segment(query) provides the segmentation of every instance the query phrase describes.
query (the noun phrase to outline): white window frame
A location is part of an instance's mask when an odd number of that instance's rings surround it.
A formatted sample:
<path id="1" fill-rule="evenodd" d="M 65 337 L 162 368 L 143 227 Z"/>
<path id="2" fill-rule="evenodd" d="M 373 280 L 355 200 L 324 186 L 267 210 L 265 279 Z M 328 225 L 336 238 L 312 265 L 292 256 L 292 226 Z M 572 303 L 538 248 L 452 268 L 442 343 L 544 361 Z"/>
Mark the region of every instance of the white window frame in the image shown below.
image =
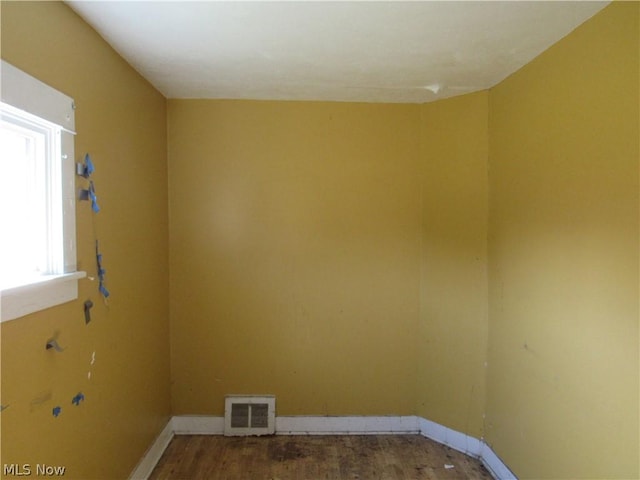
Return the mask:
<path id="1" fill-rule="evenodd" d="M 86 272 L 77 271 L 76 248 L 74 142 L 75 129 L 74 100 L 58 91 L 2 60 L 0 67 L 1 102 L 5 104 L 43 119 L 60 127 L 62 198 L 63 264 L 60 271 L 52 274 L 42 275 L 21 283 L 0 289 L 0 322 L 12 320 L 34 312 L 77 299 L 77 281 L 86 276 Z"/>

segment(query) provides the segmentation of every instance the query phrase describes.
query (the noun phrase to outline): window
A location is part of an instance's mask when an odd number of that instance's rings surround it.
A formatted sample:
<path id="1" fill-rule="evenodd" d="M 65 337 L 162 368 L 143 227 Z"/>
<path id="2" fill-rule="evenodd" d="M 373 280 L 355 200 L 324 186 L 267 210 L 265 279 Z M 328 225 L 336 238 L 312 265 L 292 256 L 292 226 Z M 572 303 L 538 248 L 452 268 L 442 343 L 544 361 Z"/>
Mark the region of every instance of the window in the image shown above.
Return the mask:
<path id="1" fill-rule="evenodd" d="M 73 145 L 74 125 L 73 100 L 2 60 L 1 71 L 0 140 L 0 320 L 6 321 L 77 298 L 77 280 L 86 274 L 76 271 L 74 159 Z"/>

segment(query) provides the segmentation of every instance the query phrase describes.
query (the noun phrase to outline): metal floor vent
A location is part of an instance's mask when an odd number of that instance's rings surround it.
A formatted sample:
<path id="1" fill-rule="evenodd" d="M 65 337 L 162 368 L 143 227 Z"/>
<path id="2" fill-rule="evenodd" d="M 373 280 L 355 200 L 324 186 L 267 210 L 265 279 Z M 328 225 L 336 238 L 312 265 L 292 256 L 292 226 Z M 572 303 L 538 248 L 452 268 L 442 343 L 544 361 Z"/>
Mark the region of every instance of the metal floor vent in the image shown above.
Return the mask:
<path id="1" fill-rule="evenodd" d="M 270 395 L 256 396 L 245 396 L 229 395 L 225 397 L 225 421 L 224 436 L 268 435 L 275 433 L 275 396 Z"/>

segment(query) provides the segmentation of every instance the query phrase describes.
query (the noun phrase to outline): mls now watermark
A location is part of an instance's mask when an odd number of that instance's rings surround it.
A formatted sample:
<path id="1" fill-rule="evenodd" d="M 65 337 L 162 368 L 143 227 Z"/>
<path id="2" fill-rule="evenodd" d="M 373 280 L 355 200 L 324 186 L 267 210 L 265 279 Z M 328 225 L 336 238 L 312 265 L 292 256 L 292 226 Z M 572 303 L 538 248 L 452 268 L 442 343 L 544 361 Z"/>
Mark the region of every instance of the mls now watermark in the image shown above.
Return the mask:
<path id="1" fill-rule="evenodd" d="M 35 466 L 31 464 L 3 464 L 3 472 L 4 476 L 64 476 L 67 467 L 42 464 L 35 464 Z"/>

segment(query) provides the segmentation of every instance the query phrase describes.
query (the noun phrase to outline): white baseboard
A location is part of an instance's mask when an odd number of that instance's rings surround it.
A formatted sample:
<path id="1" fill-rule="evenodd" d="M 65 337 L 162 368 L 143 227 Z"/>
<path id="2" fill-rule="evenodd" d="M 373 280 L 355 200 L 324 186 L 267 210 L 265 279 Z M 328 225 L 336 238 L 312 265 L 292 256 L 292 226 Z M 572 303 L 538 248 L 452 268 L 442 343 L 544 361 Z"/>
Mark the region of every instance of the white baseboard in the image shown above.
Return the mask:
<path id="1" fill-rule="evenodd" d="M 413 416 L 323 416 L 278 416 L 276 420 L 276 435 L 328 435 L 387 434 L 415 434 L 420 433 L 417 422 L 417 417 Z"/>
<path id="2" fill-rule="evenodd" d="M 517 480 L 516 476 L 486 443 L 482 442 L 481 457 L 480 458 L 483 464 L 495 479 L 500 480 Z"/>
<path id="3" fill-rule="evenodd" d="M 197 416 L 174 416 L 171 421 L 174 433 L 177 435 L 183 434 L 185 435 L 190 434 L 194 435 L 198 434 L 205 435 L 220 435 L 224 434 L 224 417 L 208 416 Z"/>
<path id="4" fill-rule="evenodd" d="M 517 480 L 516 475 L 512 472 L 509 469 L 488 445 L 482 440 L 451 429 L 440 424 L 418 417 L 418 424 L 422 435 L 439 443 L 450 447 L 467 455 L 479 459 L 496 480 Z"/>
<path id="5" fill-rule="evenodd" d="M 480 460 L 496 480 L 517 480 L 517 478 L 484 441 L 417 416 L 347 416 L 343 417 L 317 416 L 276 416 L 276 435 L 351 435 L 374 434 L 420 434 L 437 442 Z M 131 480 L 146 479 L 151 473 L 173 436 L 183 434 L 222 435 L 224 431 L 224 417 L 208 416 L 173 416 L 131 475 Z"/>
<path id="6" fill-rule="evenodd" d="M 151 474 L 174 435 L 171 418 L 167 424 L 149 448 L 132 473 L 129 480 L 146 480 Z"/>
<path id="7" fill-rule="evenodd" d="M 481 458 L 482 446 L 482 441 L 476 438 L 454 430 L 426 419 L 418 417 L 418 423 L 420 431 L 422 435 L 439 443 L 450 447 L 467 455 L 477 458 Z"/>

